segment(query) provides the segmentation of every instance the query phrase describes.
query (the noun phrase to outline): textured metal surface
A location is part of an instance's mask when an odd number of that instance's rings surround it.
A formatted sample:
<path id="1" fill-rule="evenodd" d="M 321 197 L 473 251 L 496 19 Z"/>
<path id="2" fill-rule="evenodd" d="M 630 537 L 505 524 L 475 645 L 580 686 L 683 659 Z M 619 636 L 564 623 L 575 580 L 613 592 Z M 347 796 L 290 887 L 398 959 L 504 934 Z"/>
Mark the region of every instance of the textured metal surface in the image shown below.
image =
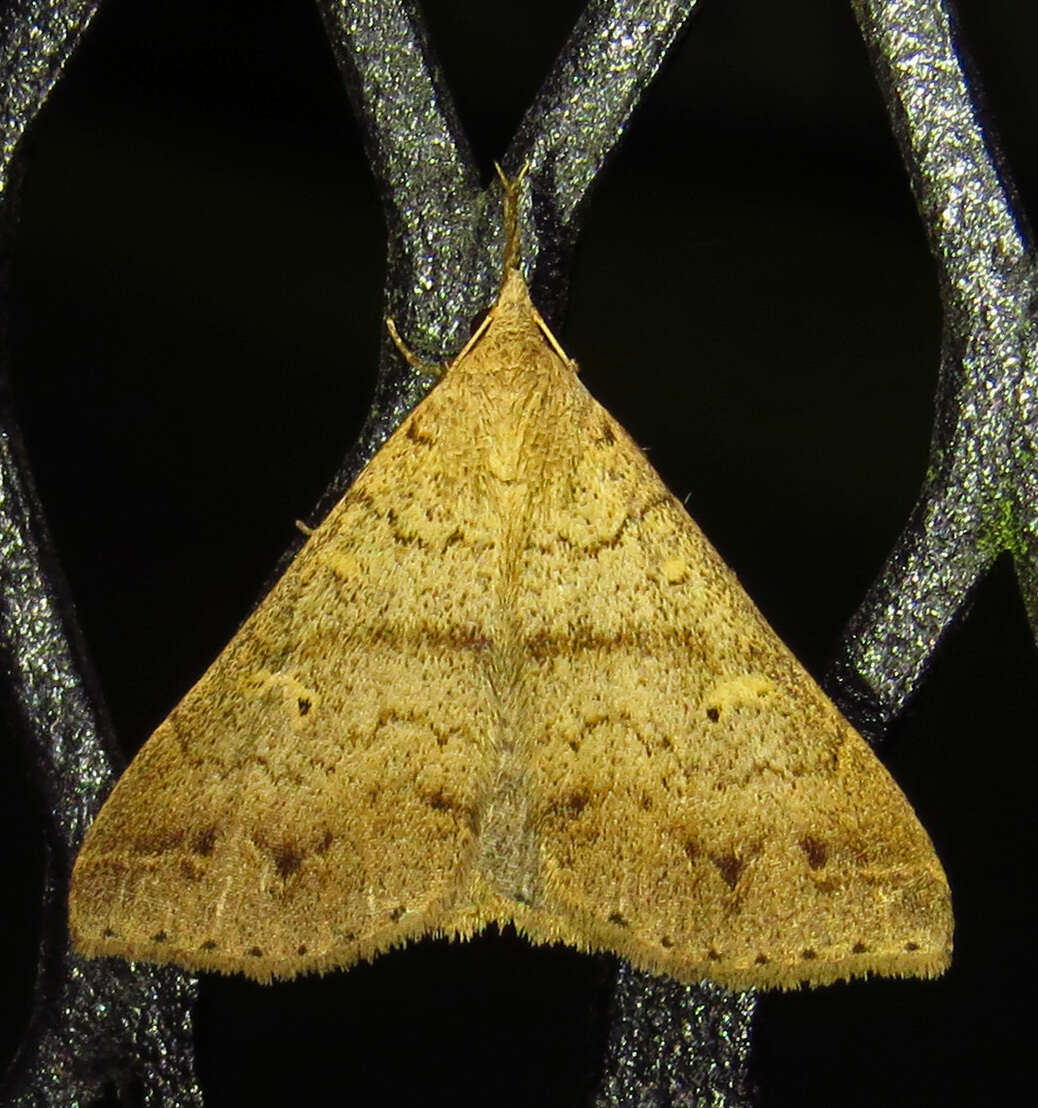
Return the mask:
<path id="1" fill-rule="evenodd" d="M 48 816 L 41 941 L 32 1014 L 25 1038 L 0 1088 L 0 1103 L 43 1108 L 77 1105 L 112 1084 L 136 1083 L 145 1104 L 171 1106 L 199 1103 L 190 1030 L 194 982 L 179 972 L 84 961 L 69 951 L 65 903 L 69 871 L 83 833 L 115 779 L 109 731 L 95 695 L 11 413 L 5 398 L 0 408 L 0 643 L 9 715 Z M 49 93 L 95 11 L 96 3 L 25 2 L 8 4 L 0 17 L 0 126 L 0 193 L 5 231 L 12 226 L 10 175 L 18 144 Z M 0 367 L 0 386 L 6 395 L 6 367 Z"/>
<path id="2" fill-rule="evenodd" d="M 610 1019 L 607 1065 L 597 1103 L 622 1108 L 656 1108 L 662 1104 L 674 1108 L 726 1108 L 753 1103 L 754 1097 L 747 1073 L 755 999 L 752 993 L 732 993 L 712 985 L 684 986 L 667 979 L 649 976 L 622 965 L 617 976 Z"/>
<path id="3" fill-rule="evenodd" d="M 488 215 L 475 167 L 437 63 L 428 44 L 424 28 L 409 0 L 316 0 L 365 140 L 367 155 L 380 190 L 388 233 L 385 307 L 414 351 L 434 364 L 463 346 L 472 316 L 489 301 L 493 285 L 489 266 L 476 263 Z M 384 440 L 434 382 L 435 375 L 417 373 L 402 360 L 388 336 L 384 334 L 373 406 L 359 438 L 313 513 L 314 523 L 325 515 Z"/>
<path id="4" fill-rule="evenodd" d="M 948 8 L 937 0 L 856 0 L 853 6 L 883 93 L 940 274 L 944 333 L 936 421 L 926 481 L 914 511 L 876 581 L 849 625 L 829 685 L 866 733 L 877 737 L 914 691 L 940 639 L 959 614 L 972 587 L 1002 551 L 1013 554 L 1033 629 L 1038 633 L 1038 471 L 1035 452 L 1038 333 L 1033 315 L 1036 291 L 1034 256 L 1012 207 L 1006 169 L 995 162 L 955 43 Z"/>
<path id="5" fill-rule="evenodd" d="M 583 203 L 598 174 L 615 148 L 647 86 L 697 6 L 697 0 L 592 0 L 582 13 L 567 44 L 523 120 L 504 160 L 510 170 L 529 164 L 527 236 L 524 240 L 524 255 L 530 263 L 530 286 L 539 309 L 549 320 L 555 320 L 565 302 L 570 257 L 579 231 Z"/>
<path id="6" fill-rule="evenodd" d="M 0 12 L 0 154 L 0 195 L 6 189 L 13 158 L 19 142 L 26 128 L 38 111 L 58 78 L 64 65 L 96 11 L 99 0 L 9 0 Z"/>
<path id="7" fill-rule="evenodd" d="M 976 578 L 1002 549 L 1012 551 L 1037 626 L 1033 386 L 1034 348 L 1030 254 L 990 154 L 955 49 L 945 8 L 934 0 L 856 0 L 855 4 L 941 269 L 947 333 L 934 456 L 922 498 L 897 547 L 848 631 L 832 682 L 836 697 L 875 735 L 900 710 Z M 42 726 L 23 728 L 55 821 L 57 849 L 46 887 L 47 936 L 33 1027 L 6 1093 L 13 1104 L 72 1105 L 108 1076 L 136 1074 L 147 1103 L 192 1104 L 200 1099 L 190 1062 L 189 981 L 176 974 L 139 975 L 120 963 L 83 967 L 52 939 L 63 926 L 62 897 L 69 849 L 107 784 L 96 711 L 76 661 L 75 636 L 44 563 L 39 514 L 10 440 L 4 439 L 4 502 L 10 608 L 15 702 Z M 385 301 L 411 345 L 431 360 L 450 356 L 464 340 L 473 316 L 492 296 L 499 266 L 497 187 L 484 193 L 414 8 L 401 0 L 317 0 L 341 69 L 347 79 L 386 207 L 391 237 Z M 591 3 L 503 161 L 511 172 L 530 161 L 530 202 L 523 214 L 524 257 L 539 301 L 552 316 L 564 302 L 569 252 L 578 230 L 582 201 L 694 3 Z M 684 987 L 621 969 L 613 1002 L 606 1060 L 597 1104 L 742 1106 L 753 1099 L 745 1079 L 753 998 Z M 3 12 L 4 182 L 18 139 L 55 79 L 95 5 L 14 3 Z M 319 518 L 431 381 L 405 368 L 387 341 L 371 418 L 316 513 Z"/>
<path id="8" fill-rule="evenodd" d="M 0 1102 L 13 1105 L 71 1105 L 133 1075 L 148 1105 L 201 1104 L 194 1075 L 191 1024 L 194 981 L 179 971 L 82 960 L 69 949 L 66 920 L 66 892 L 71 863 L 86 828 L 116 778 L 108 732 L 63 596 L 58 573 L 9 412 L 0 414 L 0 641 L 15 732 L 20 736 L 48 815 L 42 937 L 33 1012 L 25 1039 L 0 1092 Z"/>

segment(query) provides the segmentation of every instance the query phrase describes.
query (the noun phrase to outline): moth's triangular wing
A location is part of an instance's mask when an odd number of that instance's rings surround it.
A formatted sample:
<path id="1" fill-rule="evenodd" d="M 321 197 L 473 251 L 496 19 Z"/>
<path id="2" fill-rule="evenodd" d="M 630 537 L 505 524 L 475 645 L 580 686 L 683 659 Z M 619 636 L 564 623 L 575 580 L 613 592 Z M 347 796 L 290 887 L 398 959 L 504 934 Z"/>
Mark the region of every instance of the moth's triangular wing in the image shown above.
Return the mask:
<path id="1" fill-rule="evenodd" d="M 619 425 L 593 401 L 537 325 L 521 277 L 512 272 L 485 332 L 380 452 L 217 661 L 142 749 L 89 832 L 72 878 L 69 921 L 80 949 L 268 977 L 342 966 L 429 930 L 466 935 L 491 920 L 514 921 L 535 939 L 615 950 L 643 968 L 739 986 L 791 985 L 867 973 L 933 974 L 947 963 L 952 925 L 947 885 L 927 837 L 891 778 L 768 627 L 731 574 Z"/>
<path id="2" fill-rule="evenodd" d="M 488 787 L 486 745 L 497 724 L 484 670 L 499 545 L 471 471 L 456 462 L 475 434 L 448 374 L 377 455 L 217 660 L 142 748 L 88 832 L 73 875 L 69 925 L 80 950 L 247 974 L 261 979 L 348 964 L 430 929 L 462 883 Z"/>
<path id="3" fill-rule="evenodd" d="M 947 966 L 953 924 L 947 883 L 926 833 L 886 770 L 769 627 L 740 585 L 628 436 L 573 377 L 573 396 L 563 407 L 574 425 L 555 415 L 557 442 L 574 444 L 571 457 L 546 476 L 540 514 L 533 518 L 515 604 L 527 649 L 527 788 L 542 861 L 541 902 L 516 912 L 516 921 L 535 937 L 615 950 L 639 966 L 690 980 L 707 977 L 736 987 L 791 986 L 866 974 L 931 975 Z"/>

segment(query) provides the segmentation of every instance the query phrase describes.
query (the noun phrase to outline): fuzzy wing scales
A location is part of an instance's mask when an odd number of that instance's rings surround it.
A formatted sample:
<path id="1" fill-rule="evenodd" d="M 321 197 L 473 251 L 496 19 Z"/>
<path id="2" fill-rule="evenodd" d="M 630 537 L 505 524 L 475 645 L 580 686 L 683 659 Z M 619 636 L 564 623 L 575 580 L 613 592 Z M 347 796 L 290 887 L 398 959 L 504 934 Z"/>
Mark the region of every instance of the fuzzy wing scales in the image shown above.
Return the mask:
<path id="1" fill-rule="evenodd" d="M 431 394 L 383 448 L 217 660 L 145 744 L 88 833 L 72 882 L 69 919 L 77 944 L 85 953 L 120 955 L 269 978 L 345 965 L 432 929 L 464 880 L 487 790 L 485 746 L 496 725 L 482 662 L 488 645 L 487 606 L 497 574 L 495 537 L 469 522 L 462 537 L 459 520 L 481 520 L 479 482 L 446 460 L 459 452 L 456 402 L 448 379 Z"/>
<path id="2" fill-rule="evenodd" d="M 818 983 L 871 972 L 930 975 L 946 966 L 950 949 L 951 916 L 947 885 L 931 845 L 910 807 L 883 767 L 775 635 L 705 538 L 620 426 L 574 381 L 584 400 L 570 404 L 577 427 L 556 429 L 560 439 L 582 445 L 544 481 L 551 492 L 530 529 L 519 590 L 519 624 L 526 629 L 528 728 L 526 737 L 532 825 L 540 844 L 542 901 L 515 917 L 532 936 L 618 951 L 640 967 L 692 981 L 705 977 L 740 987 Z"/>

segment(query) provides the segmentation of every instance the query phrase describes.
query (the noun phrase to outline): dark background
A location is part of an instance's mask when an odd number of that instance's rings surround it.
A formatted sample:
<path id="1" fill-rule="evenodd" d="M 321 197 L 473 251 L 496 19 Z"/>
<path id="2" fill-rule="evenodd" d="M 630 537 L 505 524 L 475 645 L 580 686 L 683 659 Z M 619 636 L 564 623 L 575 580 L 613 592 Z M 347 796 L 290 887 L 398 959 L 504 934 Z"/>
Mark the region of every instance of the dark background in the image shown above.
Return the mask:
<path id="1" fill-rule="evenodd" d="M 358 430 L 370 396 L 379 337 L 384 233 L 373 184 L 315 7 L 306 0 L 108 0 L 30 137 L 13 267 L 12 350 L 17 400 L 35 475 L 119 738 L 131 754 L 230 637 Z M 573 272 L 571 309 L 560 335 L 591 389 L 644 446 L 783 637 L 817 676 L 902 525 L 925 471 L 940 334 L 935 273 L 848 3 L 708 0 L 649 96 L 592 201 Z M 1009 565 L 984 582 L 883 753 L 929 830 L 950 877 L 958 917 L 956 964 L 940 982 L 874 981 L 761 999 L 753 1061 L 765 1108 L 1014 1104 L 1032 1083 L 1033 896 L 1036 655 Z M 609 961 L 490 935 L 467 945 L 425 942 L 345 973 L 265 989 L 237 979 L 204 978 L 198 1020 L 201 1074 L 211 1108 L 246 1104 L 513 1105 L 574 1108 L 601 1052 Z M 576 0 L 440 0 L 423 5 L 462 119 L 488 178 L 578 12 Z M 963 28 L 1026 205 L 1038 194 L 1036 11 L 1018 0 L 961 2 Z M 10 743 L 0 744 L 4 966 L 0 1066 L 12 1053 L 31 997 L 40 852 L 39 817 Z"/>

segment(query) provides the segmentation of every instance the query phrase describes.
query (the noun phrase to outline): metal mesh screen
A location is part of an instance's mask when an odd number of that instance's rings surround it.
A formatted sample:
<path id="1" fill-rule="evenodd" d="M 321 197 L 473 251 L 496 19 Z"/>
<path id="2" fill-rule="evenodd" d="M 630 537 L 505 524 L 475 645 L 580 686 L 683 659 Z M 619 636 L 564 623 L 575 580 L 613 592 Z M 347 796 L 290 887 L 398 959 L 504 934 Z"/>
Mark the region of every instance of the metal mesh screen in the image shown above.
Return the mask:
<path id="1" fill-rule="evenodd" d="M 1034 284 L 1031 248 L 1005 165 L 997 162 L 956 49 L 947 8 L 936 0 L 860 0 L 837 16 L 830 6 L 642 1 L 513 7 L 475 33 L 476 11 L 378 0 L 302 5 L 170 5 L 156 15 L 110 0 L 79 47 L 97 4 L 17 0 L 1 16 L 3 260 L 8 300 L 0 457 L 0 630 L 8 687 L 11 802 L 46 829 L 42 910 L 13 908 L 12 934 L 42 934 L 39 967 L 17 966 L 11 1032 L 28 1022 L 0 1098 L 13 1105 L 75 1105 L 99 1096 L 158 1105 L 298 1099 L 401 1102 L 444 1088 L 459 1102 L 713 1106 L 786 1104 L 978 1103 L 1015 1094 L 1026 1034 L 1009 993 L 1027 923 L 1002 903 L 1016 898 L 1027 773 L 964 762 L 980 733 L 1009 750 L 1038 683 L 1026 617 L 1035 625 Z M 176 971 L 81 961 L 67 950 L 63 897 L 70 861 L 128 746 L 144 737 L 233 629 L 290 543 L 295 515 L 319 519 L 428 383 L 404 374 L 390 347 L 375 345 L 383 312 L 431 359 L 456 351 L 493 290 L 499 254 L 487 169 L 502 148 L 507 170 L 530 160 L 534 298 L 556 324 L 566 302 L 576 235 L 586 221 L 565 338 L 593 389 L 636 435 L 781 632 L 868 736 L 897 738 L 884 753 L 932 833 L 951 876 L 961 929 L 953 974 L 934 986 L 884 981 L 762 1000 L 679 986 L 564 952 L 530 951 L 511 937 L 395 955 L 350 974 L 261 992 L 232 980 L 198 984 Z M 184 162 L 171 162 L 149 134 L 149 108 L 131 103 L 135 66 L 185 84 L 198 133 L 183 133 Z M 885 104 L 927 238 L 905 230 L 915 217 L 881 119 Z M 382 304 L 376 298 L 379 201 L 390 230 Z M 43 349 L 69 369 L 51 377 L 26 360 Z M 119 101 L 123 131 L 97 122 L 97 105 Z M 114 323 L 106 339 L 93 320 L 107 296 Z M 306 79 L 277 59 L 307 49 Z M 67 79 L 16 154 L 63 68 Z M 89 264 L 69 263 L 64 244 L 79 239 Z M 106 220 L 122 220 L 127 238 L 105 241 Z M 145 253 L 169 259 L 154 271 L 135 270 Z M 31 863 L 11 887 L 35 892 Z M 357 445 L 339 466 L 342 445 L 358 427 Z M 592 207 L 588 191 L 615 155 Z M 361 420 L 376 360 L 375 402 Z M 532 76 L 505 74 L 523 56 Z M 359 128 L 349 131 L 343 81 Z M 251 164 L 251 192 L 234 174 Z"/>

